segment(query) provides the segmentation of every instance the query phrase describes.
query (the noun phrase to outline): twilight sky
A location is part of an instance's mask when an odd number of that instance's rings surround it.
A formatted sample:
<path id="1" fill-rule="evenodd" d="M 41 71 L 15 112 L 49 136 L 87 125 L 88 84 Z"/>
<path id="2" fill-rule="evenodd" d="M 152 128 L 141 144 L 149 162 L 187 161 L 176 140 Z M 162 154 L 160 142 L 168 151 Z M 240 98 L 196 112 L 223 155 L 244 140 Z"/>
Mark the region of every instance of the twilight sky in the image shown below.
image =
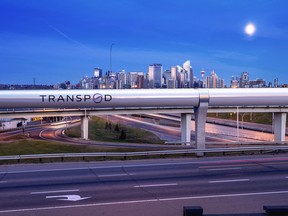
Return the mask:
<path id="1" fill-rule="evenodd" d="M 263 78 L 268 82 L 273 82 L 274 78 L 278 78 L 280 84 L 288 83 L 288 0 L 152 0 L 27 0 L 0 0 L 0 84 L 33 84 L 33 78 L 37 79 L 35 84 L 54 84 L 68 80 L 75 84 L 83 76 L 93 76 L 93 67 L 99 67 L 106 71 L 110 69 L 110 45 L 114 43 L 112 50 L 112 69 L 116 72 L 124 69 L 128 72 L 133 71 L 142 71 L 147 72 L 149 63 L 163 63 L 163 69 L 168 69 L 174 65 L 182 65 L 186 60 L 190 60 L 195 75 L 199 78 L 202 67 L 208 75 L 213 68 L 218 76 L 225 79 L 225 84 L 229 85 L 231 76 L 238 76 L 244 71 L 248 71 L 251 79 Z M 246 35 L 244 31 L 245 25 L 250 22 L 255 23 L 256 31 L 253 36 Z"/>

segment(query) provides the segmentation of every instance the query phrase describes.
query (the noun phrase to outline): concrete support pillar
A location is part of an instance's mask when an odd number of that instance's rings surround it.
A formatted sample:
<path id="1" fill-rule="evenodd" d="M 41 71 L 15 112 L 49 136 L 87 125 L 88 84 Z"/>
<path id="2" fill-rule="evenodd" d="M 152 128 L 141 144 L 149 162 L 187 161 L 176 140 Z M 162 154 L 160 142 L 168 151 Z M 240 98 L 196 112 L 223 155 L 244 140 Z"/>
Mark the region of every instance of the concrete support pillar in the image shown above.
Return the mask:
<path id="1" fill-rule="evenodd" d="M 205 143 L 206 145 L 206 129 L 205 131 L 206 121 L 207 117 L 208 103 L 201 103 L 198 107 L 194 107 L 195 125 L 195 139 L 196 149 L 204 149 L 206 148 Z M 197 156 L 202 156 L 205 154 L 200 152 Z"/>
<path id="2" fill-rule="evenodd" d="M 285 141 L 286 126 L 286 122 L 287 114 L 285 113 L 275 113 L 274 116 L 274 141 Z"/>
<path id="3" fill-rule="evenodd" d="M 209 102 L 209 92 L 206 90 L 201 90 L 203 91 L 199 92 L 199 105 L 198 107 L 194 107 L 195 127 L 195 141 L 196 149 L 200 150 L 203 149 L 203 151 L 206 147 L 206 132 L 205 127 L 206 125 L 207 113 Z M 197 153 L 197 156 L 204 156 L 204 152 L 199 151 L 201 152 Z"/>
<path id="4" fill-rule="evenodd" d="M 88 140 L 88 126 L 89 120 L 87 116 L 82 116 L 81 119 L 81 138 L 85 140 Z"/>
<path id="5" fill-rule="evenodd" d="M 183 144 L 190 145 L 191 139 L 191 120 L 192 114 L 182 113 L 181 114 L 181 143 Z"/>

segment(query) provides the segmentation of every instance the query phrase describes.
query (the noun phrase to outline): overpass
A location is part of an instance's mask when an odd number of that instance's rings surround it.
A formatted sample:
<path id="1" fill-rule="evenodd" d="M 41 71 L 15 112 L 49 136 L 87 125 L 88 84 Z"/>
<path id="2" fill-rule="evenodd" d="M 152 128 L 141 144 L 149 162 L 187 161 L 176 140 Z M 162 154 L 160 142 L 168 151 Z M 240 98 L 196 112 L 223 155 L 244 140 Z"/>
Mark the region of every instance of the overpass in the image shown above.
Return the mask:
<path id="1" fill-rule="evenodd" d="M 14 90 L 0 91 L 0 109 L 7 109 L 9 110 L 0 112 L 0 118 L 39 116 L 43 117 L 50 116 L 81 116 L 81 133 L 83 139 L 88 139 L 88 117 L 93 115 L 110 114 L 172 113 L 181 113 L 181 142 L 186 143 L 190 142 L 191 128 L 190 122 L 193 113 L 195 118 L 195 143 L 197 149 L 205 149 L 205 125 L 208 112 L 271 112 L 275 113 L 274 120 L 275 141 L 285 141 L 286 119 L 286 114 L 288 111 L 288 89 L 280 88 L 273 89 L 269 88 L 263 88 L 259 89 L 145 89 L 99 90 Z M 12 111 L 17 108 L 34 108 L 30 110 Z"/>

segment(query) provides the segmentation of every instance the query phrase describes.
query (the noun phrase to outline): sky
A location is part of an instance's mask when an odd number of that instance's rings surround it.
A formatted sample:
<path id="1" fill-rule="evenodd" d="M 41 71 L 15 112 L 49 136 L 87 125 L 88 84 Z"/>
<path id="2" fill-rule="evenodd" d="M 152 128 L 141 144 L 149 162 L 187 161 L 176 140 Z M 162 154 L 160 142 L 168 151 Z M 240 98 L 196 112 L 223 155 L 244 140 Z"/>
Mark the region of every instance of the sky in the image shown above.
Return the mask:
<path id="1" fill-rule="evenodd" d="M 69 81 L 74 84 L 78 82 L 81 77 L 87 76 L 92 77 L 94 67 L 101 67 L 104 72 L 110 69 L 110 48 L 112 59 L 112 70 L 116 72 L 123 70 L 127 72 L 136 71 L 142 71 L 147 72 L 149 64 L 156 63 L 162 63 L 164 71 L 172 66 L 181 65 L 189 59 L 195 76 L 200 78 L 200 72 L 203 68 L 208 76 L 213 69 L 229 86 L 231 76 L 239 76 L 244 71 L 248 71 L 251 79 L 262 78 L 271 83 L 277 77 L 281 84 L 288 83 L 288 0 L 152 0 L 43 0 L 0 0 L 0 84 L 33 84 L 34 79 L 37 84 L 55 84 L 60 82 Z M 255 34 L 247 35 L 243 29 L 249 23 L 253 23 L 256 28 Z"/>

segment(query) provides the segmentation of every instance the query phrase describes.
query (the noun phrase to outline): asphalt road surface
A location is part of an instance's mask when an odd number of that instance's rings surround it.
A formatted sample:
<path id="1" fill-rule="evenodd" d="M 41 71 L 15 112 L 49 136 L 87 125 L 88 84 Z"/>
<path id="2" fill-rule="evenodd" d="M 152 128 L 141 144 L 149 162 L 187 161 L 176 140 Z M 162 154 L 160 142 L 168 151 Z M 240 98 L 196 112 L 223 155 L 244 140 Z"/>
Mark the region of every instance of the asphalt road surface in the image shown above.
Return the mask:
<path id="1" fill-rule="evenodd" d="M 72 216 L 111 215 L 123 216 L 131 215 L 148 216 L 157 215 L 178 216 L 183 215 L 183 206 L 199 205 L 203 207 L 205 214 L 236 213 L 258 213 L 262 212 L 263 205 L 288 205 L 288 155 L 277 155 L 273 156 L 265 156 L 218 158 L 205 158 L 127 161 L 47 164 L 23 165 L 0 165 L 0 215 L 26 216 L 37 215 L 68 215 Z"/>

